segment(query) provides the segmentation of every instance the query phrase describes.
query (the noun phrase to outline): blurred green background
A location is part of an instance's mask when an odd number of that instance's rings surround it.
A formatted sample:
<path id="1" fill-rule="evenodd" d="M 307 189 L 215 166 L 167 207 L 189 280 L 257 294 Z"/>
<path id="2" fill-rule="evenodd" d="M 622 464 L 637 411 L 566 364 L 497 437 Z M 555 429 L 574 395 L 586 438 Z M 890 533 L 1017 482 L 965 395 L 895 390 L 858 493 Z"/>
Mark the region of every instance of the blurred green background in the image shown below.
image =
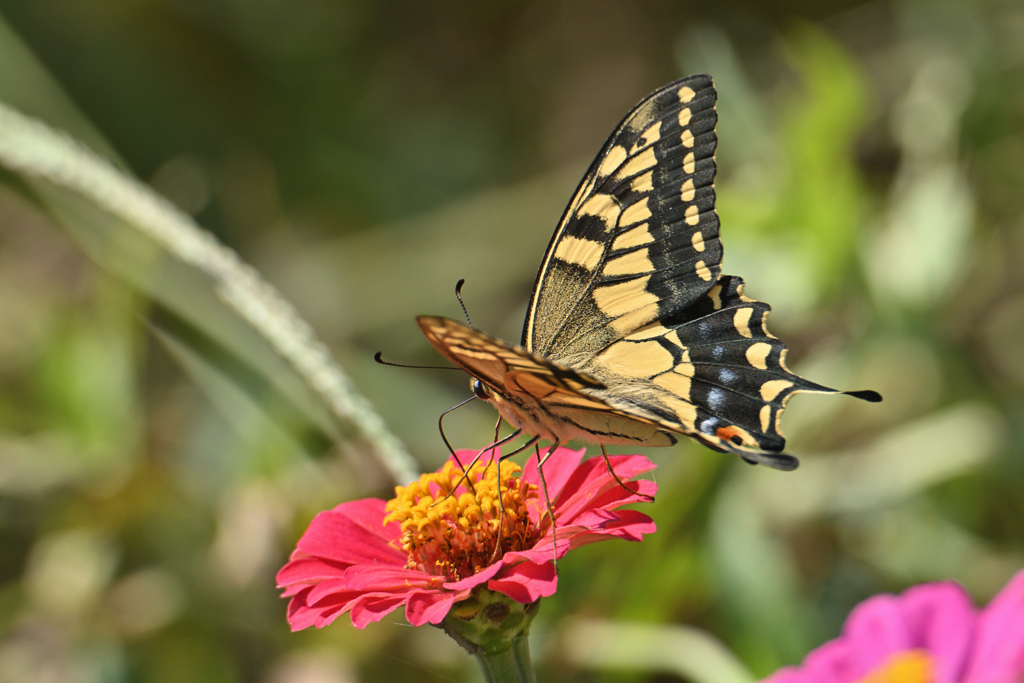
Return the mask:
<path id="1" fill-rule="evenodd" d="M 1024 561 L 1024 8 L 1018 0 L 805 1 L 440 3 L 307 0 L 0 0 L 0 100 L 72 134 L 154 187 L 257 268 L 298 308 L 424 470 L 444 461 L 436 416 L 468 395 L 464 376 L 375 366 L 373 352 L 403 363 L 438 362 L 413 321 L 415 314 L 459 315 L 453 284 L 466 277 L 465 300 L 478 327 L 516 341 L 537 265 L 560 213 L 593 155 L 622 115 L 646 93 L 684 74 L 710 72 L 719 87 L 719 203 L 727 272 L 745 277 L 750 295 L 773 304 L 772 331 L 789 342 L 794 370 L 833 387 L 880 390 L 886 402 L 874 406 L 841 397 L 797 397 L 784 419 L 790 451 L 804 461 L 794 474 L 755 468 L 689 443 L 648 452 L 658 464 L 657 534 L 639 545 L 611 542 L 580 549 L 559 564 L 560 586 L 533 626 L 533 653 L 541 681 L 679 681 L 699 629 L 722 643 L 760 678 L 836 634 L 849 608 L 869 595 L 929 580 L 955 578 L 985 602 Z M 315 512 L 355 497 L 388 497 L 393 483 L 368 445 L 331 431 L 295 393 L 287 369 L 237 350 L 257 342 L 201 300 L 209 284 L 160 255 L 98 242 L 95 215 L 6 169 L 0 175 L 0 681 L 331 683 L 388 680 L 479 680 L 473 661 L 436 629 L 408 627 L 399 611 L 360 632 L 342 618 L 328 629 L 290 634 L 273 576 Z M 478 402 L 445 422 L 456 447 L 484 444 L 495 414 Z"/>

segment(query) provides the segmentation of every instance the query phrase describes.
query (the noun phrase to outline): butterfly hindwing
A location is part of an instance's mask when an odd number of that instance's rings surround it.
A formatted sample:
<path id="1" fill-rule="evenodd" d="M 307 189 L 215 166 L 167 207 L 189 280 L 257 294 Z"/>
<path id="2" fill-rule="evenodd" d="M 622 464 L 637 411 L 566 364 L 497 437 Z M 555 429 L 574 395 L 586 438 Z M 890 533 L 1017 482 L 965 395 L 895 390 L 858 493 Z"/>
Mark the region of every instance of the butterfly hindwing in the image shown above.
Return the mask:
<path id="1" fill-rule="evenodd" d="M 792 374 L 785 365 L 786 345 L 768 332 L 765 322 L 771 307 L 743 295 L 743 279 L 724 275 L 708 293 L 688 309 L 651 324 L 619 340 L 597 354 L 571 363 L 606 386 L 589 391 L 626 412 L 640 410 L 657 415 L 657 423 L 667 430 L 686 434 L 717 450 L 733 452 L 753 462 L 761 462 L 783 470 L 797 466 L 795 460 L 781 453 L 785 443 L 779 424 L 786 403 L 793 394 L 803 392 L 840 393 Z M 874 398 L 869 391 L 860 397 Z"/>
<path id="2" fill-rule="evenodd" d="M 671 84 L 653 93 L 624 118 L 592 164 L 556 230 L 540 268 L 524 328 L 523 346 L 550 359 L 595 351 L 650 322 L 684 309 L 711 289 L 720 274 L 721 248 L 714 202 L 716 95 L 710 76 L 694 76 Z"/>

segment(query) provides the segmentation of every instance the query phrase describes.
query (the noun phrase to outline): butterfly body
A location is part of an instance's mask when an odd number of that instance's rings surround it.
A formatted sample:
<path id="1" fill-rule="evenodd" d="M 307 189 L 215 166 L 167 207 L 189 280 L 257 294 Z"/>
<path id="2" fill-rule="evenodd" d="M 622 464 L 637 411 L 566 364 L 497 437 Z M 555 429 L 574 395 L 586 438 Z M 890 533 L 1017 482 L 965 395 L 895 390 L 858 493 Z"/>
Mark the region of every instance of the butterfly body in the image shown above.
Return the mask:
<path id="1" fill-rule="evenodd" d="M 429 341 L 440 352 L 472 375 L 474 392 L 495 406 L 504 420 L 525 432 L 560 444 L 575 438 L 603 444 L 666 446 L 676 442 L 675 434 L 687 435 L 716 450 L 734 452 L 745 459 L 781 469 L 794 469 L 797 459 L 785 454 L 778 421 L 790 396 L 799 392 L 848 393 L 867 400 L 881 400 L 875 392 L 839 392 L 795 376 L 785 365 L 786 345 L 768 332 L 764 322 L 771 307 L 744 296 L 741 278 L 721 274 L 722 250 L 715 204 L 716 92 L 709 76 L 693 76 L 662 87 L 637 105 L 616 128 L 589 169 L 559 223 L 542 262 L 526 316 L 521 345 L 513 345 L 446 318 L 422 316 L 417 320 Z"/>

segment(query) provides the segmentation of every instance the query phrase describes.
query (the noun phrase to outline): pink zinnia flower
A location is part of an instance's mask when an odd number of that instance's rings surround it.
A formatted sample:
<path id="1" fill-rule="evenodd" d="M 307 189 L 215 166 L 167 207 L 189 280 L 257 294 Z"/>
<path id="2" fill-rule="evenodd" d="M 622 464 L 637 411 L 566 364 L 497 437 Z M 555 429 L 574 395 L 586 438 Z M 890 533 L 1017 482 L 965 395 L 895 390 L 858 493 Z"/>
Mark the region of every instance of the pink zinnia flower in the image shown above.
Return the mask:
<path id="1" fill-rule="evenodd" d="M 844 624 L 843 635 L 812 652 L 799 668 L 785 668 L 770 677 L 765 683 L 1024 683 L 1024 572 L 1019 572 L 985 608 L 977 611 L 967 594 L 957 583 L 945 582 L 918 585 L 897 596 L 879 594 L 856 607 Z"/>
<path id="2" fill-rule="evenodd" d="M 365 499 L 344 503 L 315 517 L 277 578 L 285 597 L 291 597 L 287 615 L 293 630 L 328 625 L 344 612 L 351 612 L 352 624 L 361 628 L 403 605 L 411 625 L 440 624 L 454 604 L 466 599 L 479 586 L 504 594 L 523 604 L 555 593 L 558 579 L 552 558 L 564 556 L 571 548 L 614 537 L 637 541 L 657 528 L 648 516 L 633 510 L 616 510 L 624 505 L 652 499 L 657 485 L 645 480 L 630 482 L 631 494 L 615 481 L 602 458 L 581 462 L 584 452 L 561 448 L 543 465 L 555 519 L 554 528 L 544 500 L 535 455 L 528 460 L 524 474 L 514 462 L 501 462 L 501 490 L 505 521 L 500 521 L 495 464 L 479 463 L 470 469 L 467 487 L 460 467 L 450 459 L 437 473 L 428 474 L 406 487 L 396 487 L 396 497 L 390 501 Z M 624 482 L 655 467 L 646 457 L 638 456 L 610 456 L 615 474 Z M 457 455 L 468 463 L 476 453 L 464 450 Z M 500 551 L 496 554 L 499 528 L 501 533 Z"/>

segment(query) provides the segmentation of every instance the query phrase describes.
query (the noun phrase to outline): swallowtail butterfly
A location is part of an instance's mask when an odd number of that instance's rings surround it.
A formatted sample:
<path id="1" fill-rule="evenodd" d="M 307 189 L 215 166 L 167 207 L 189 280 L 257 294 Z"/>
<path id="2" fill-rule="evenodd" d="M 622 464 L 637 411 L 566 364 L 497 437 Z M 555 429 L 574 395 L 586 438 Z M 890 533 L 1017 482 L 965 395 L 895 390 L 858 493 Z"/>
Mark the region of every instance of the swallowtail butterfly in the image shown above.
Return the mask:
<path id="1" fill-rule="evenodd" d="M 442 354 L 472 375 L 471 386 L 477 396 L 494 404 L 503 419 L 525 433 L 561 444 L 573 438 L 600 444 L 672 445 L 680 433 L 719 451 L 735 453 L 747 461 L 785 470 L 796 468 L 798 460 L 782 452 L 785 441 L 778 426 L 788 398 L 797 393 L 845 393 L 871 402 L 882 400 L 874 391 L 840 392 L 798 377 L 785 367 L 786 345 L 768 332 L 765 323 L 770 305 L 745 297 L 743 279 L 721 273 L 722 247 L 715 205 L 716 93 L 711 77 L 698 74 L 664 86 L 640 102 L 615 129 L 586 173 L 555 231 L 539 269 L 519 345 L 513 345 L 446 318 L 422 315 L 417 320 L 428 340 Z"/>

